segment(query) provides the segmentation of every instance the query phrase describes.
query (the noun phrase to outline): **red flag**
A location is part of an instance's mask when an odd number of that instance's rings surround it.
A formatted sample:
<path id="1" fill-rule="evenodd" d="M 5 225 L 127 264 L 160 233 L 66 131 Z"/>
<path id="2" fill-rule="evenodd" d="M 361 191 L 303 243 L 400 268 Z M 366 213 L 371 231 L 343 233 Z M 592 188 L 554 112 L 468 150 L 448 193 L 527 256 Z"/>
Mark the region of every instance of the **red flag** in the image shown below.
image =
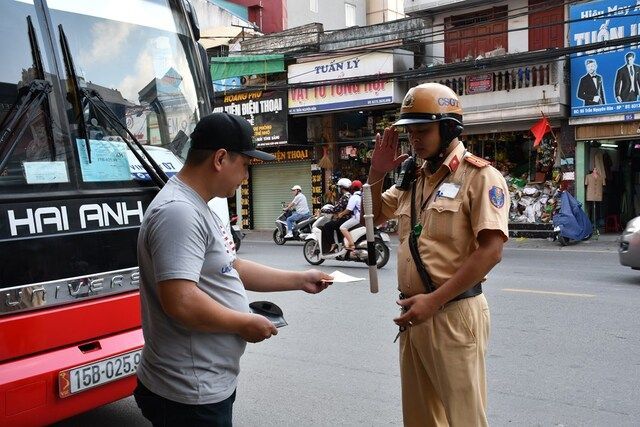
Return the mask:
<path id="1" fill-rule="evenodd" d="M 536 147 L 539 145 L 542 139 L 547 132 L 551 131 L 550 125 L 546 117 L 543 117 L 530 128 L 531 131 L 535 137 L 533 146 Z"/>

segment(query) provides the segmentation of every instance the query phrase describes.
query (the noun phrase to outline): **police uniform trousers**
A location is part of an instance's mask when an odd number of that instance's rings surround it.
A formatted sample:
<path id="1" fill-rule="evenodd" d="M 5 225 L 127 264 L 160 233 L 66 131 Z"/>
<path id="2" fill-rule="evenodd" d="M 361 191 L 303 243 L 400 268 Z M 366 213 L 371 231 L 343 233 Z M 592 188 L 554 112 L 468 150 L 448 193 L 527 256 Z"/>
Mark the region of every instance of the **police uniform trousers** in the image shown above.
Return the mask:
<path id="1" fill-rule="evenodd" d="M 407 328 L 400 336 L 400 362 L 401 370 L 404 426 L 443 426 L 464 427 L 487 426 L 486 409 L 487 405 L 486 396 L 485 356 L 490 327 L 490 315 L 486 298 L 481 295 L 448 303 L 431 318 L 421 324 Z"/>

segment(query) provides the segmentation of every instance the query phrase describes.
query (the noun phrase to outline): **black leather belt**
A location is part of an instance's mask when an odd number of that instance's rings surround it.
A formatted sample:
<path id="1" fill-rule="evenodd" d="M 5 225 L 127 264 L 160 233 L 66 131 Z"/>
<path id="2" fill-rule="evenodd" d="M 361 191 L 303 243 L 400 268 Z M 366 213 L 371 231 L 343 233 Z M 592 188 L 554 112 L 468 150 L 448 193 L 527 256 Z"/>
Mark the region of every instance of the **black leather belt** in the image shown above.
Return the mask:
<path id="1" fill-rule="evenodd" d="M 482 294 L 482 286 L 480 282 L 473 287 L 460 294 L 451 300 L 450 302 L 456 301 L 476 296 Z"/>
<path id="2" fill-rule="evenodd" d="M 478 295 L 482 294 L 482 286 L 480 282 L 473 287 L 460 294 L 448 302 L 448 303 L 468 298 L 474 297 Z M 399 298 L 401 300 L 406 298 L 406 296 L 402 293 L 400 293 Z M 431 293 L 429 292 L 425 292 L 426 294 Z"/>

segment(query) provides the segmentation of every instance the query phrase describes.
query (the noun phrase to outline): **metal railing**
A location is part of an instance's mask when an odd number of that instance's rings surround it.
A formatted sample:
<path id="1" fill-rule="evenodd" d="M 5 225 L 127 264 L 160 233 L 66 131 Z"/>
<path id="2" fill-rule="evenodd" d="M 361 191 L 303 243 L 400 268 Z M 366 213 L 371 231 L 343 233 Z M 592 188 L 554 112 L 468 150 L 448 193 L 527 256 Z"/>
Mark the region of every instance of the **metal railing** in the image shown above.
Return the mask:
<path id="1" fill-rule="evenodd" d="M 449 77 L 437 80 L 438 83 L 448 86 L 459 95 L 470 95 L 478 93 L 494 92 L 499 91 L 507 91 L 524 88 L 553 84 L 557 83 L 557 68 L 553 66 L 553 63 L 533 65 L 509 68 L 505 70 L 488 72 L 480 74 L 476 73 L 469 75 L 453 77 Z"/>

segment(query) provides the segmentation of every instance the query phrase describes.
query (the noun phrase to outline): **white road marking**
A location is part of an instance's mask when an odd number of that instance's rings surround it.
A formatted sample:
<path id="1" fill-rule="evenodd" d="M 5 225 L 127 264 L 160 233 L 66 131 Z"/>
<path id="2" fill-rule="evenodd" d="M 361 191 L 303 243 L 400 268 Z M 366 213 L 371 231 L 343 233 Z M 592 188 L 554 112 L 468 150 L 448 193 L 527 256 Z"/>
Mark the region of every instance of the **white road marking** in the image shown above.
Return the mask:
<path id="1" fill-rule="evenodd" d="M 592 294 L 571 293 L 565 292 L 541 291 L 537 290 L 523 289 L 503 288 L 502 291 L 513 292 L 530 293 L 551 295 L 566 296 L 580 297 L 591 298 L 596 296 Z"/>
<path id="2" fill-rule="evenodd" d="M 504 250 L 525 251 L 535 251 L 558 252 L 576 252 L 599 253 L 613 253 L 618 254 L 617 248 L 613 248 L 609 250 L 601 250 L 579 249 L 555 248 L 556 249 L 548 248 L 523 248 L 504 246 Z"/>

